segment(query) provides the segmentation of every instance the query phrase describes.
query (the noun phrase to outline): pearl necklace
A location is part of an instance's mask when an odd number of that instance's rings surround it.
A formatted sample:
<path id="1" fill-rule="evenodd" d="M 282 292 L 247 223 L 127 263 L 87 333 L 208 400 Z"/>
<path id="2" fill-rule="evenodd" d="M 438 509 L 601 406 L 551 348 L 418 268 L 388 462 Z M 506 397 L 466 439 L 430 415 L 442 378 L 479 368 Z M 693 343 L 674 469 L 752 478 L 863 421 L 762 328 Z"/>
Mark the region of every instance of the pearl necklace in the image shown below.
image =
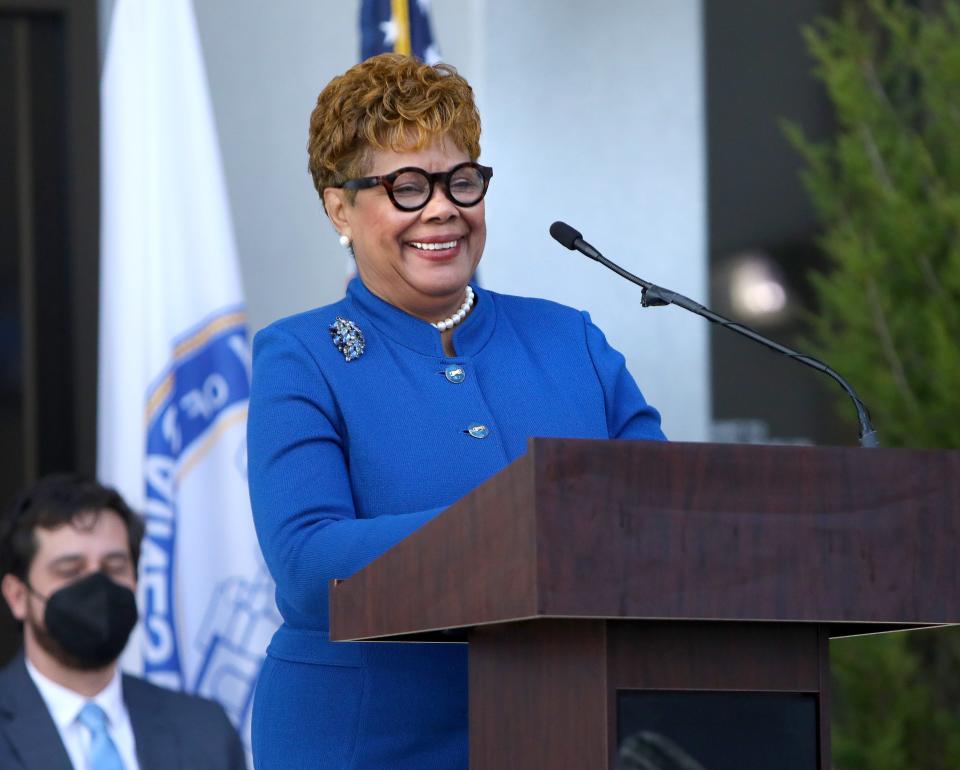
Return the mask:
<path id="1" fill-rule="evenodd" d="M 442 332 L 452 328 L 460 323 L 469 313 L 475 301 L 475 295 L 471 286 L 467 285 L 466 290 L 466 299 L 454 314 L 447 318 L 438 322 L 432 322 L 431 325 L 438 330 Z"/>

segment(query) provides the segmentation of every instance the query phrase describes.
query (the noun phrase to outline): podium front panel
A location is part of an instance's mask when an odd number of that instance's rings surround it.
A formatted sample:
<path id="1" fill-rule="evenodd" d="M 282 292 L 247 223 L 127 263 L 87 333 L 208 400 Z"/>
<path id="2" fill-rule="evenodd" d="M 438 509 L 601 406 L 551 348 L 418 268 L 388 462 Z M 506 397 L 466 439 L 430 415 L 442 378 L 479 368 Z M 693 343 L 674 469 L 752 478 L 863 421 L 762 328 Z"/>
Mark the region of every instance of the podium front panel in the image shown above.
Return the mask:
<path id="1" fill-rule="evenodd" d="M 817 697 L 808 693 L 720 692 L 620 690 L 617 694 L 617 770 L 647 770 L 652 767 L 676 770 L 818 770 L 817 721 Z"/>
<path id="2" fill-rule="evenodd" d="M 635 752 L 673 743 L 675 762 L 652 766 L 690 770 L 730 767 L 745 770 L 776 767 L 786 770 L 829 770 L 829 733 L 827 637 L 825 628 L 776 624 L 642 623 L 571 620 L 539 620 L 475 629 L 470 635 L 470 770 L 492 770 L 507 767 L 548 767 L 554 770 L 630 768 L 620 759 L 626 743 Z M 696 759 L 696 753 L 724 728 L 724 717 L 750 721 L 760 712 L 767 721 L 753 725 L 769 737 L 749 751 L 738 747 L 738 734 L 730 729 L 727 744 L 714 743 L 708 762 Z M 762 764 L 766 746 L 781 742 L 784 762 Z M 679 760 L 685 752 L 691 759 L 686 765 Z M 660 721 L 648 718 L 651 713 L 664 715 Z M 716 764 L 719 756 L 731 765 Z"/>

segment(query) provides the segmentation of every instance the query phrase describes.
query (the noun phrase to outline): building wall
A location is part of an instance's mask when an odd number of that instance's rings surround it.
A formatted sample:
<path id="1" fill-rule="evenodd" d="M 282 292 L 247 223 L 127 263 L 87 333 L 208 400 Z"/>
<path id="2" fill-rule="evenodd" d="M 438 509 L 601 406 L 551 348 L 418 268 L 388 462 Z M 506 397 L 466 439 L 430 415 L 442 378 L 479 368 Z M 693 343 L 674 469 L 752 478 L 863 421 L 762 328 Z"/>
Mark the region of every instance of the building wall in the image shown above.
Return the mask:
<path id="1" fill-rule="evenodd" d="M 488 207 L 489 235 L 482 276 L 489 286 L 509 292 L 547 297 L 587 310 L 621 352 L 648 398 L 663 411 L 665 432 L 673 439 L 705 440 L 709 421 L 707 324 L 677 308 L 642 309 L 639 289 L 595 263 L 554 243 L 547 231 L 554 219 L 566 221 L 609 258 L 646 279 L 703 300 L 706 294 L 706 199 L 700 3 L 695 0 L 609 0 L 589 6 L 574 2 L 485 0 L 479 42 L 481 108 L 485 123 L 484 157 L 497 169 Z"/>

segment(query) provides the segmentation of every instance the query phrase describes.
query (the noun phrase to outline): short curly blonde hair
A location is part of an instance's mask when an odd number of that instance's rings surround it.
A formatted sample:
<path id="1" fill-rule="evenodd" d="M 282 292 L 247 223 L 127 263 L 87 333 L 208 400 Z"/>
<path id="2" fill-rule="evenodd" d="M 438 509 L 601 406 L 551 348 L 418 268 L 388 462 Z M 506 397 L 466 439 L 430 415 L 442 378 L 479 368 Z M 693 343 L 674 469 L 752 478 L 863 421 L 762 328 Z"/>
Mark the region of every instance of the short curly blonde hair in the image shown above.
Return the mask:
<path id="1" fill-rule="evenodd" d="M 480 154 L 480 117 L 474 101 L 472 88 L 453 66 L 445 64 L 430 66 L 406 55 L 381 54 L 368 59 L 330 81 L 320 94 L 310 119 L 308 146 L 308 168 L 322 201 L 324 189 L 363 175 L 369 152 L 377 150 L 409 151 L 422 148 L 441 136 L 447 137 L 476 161 Z"/>

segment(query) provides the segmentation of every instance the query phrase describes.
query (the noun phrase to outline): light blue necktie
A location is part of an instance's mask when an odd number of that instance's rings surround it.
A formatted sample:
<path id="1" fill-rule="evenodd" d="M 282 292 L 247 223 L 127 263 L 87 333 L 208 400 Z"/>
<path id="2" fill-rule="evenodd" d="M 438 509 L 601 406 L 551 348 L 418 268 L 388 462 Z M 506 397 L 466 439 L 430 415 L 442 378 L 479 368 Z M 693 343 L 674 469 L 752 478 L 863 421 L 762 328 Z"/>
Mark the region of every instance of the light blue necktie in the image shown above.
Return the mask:
<path id="1" fill-rule="evenodd" d="M 89 763 L 90 770 L 124 770 L 124 766 L 117 748 L 107 730 L 106 714 L 100 706 L 91 701 L 85 704 L 81 710 L 78 717 L 81 723 L 91 731 L 91 742 L 89 752 Z"/>

